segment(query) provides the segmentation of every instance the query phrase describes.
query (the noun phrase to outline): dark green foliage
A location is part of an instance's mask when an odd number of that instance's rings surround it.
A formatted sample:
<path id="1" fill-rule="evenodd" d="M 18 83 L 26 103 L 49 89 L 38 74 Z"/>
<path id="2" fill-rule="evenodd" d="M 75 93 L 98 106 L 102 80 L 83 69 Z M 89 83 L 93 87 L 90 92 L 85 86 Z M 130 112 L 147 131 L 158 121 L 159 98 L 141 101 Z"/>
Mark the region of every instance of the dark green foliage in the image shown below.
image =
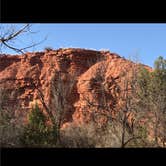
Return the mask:
<path id="1" fill-rule="evenodd" d="M 166 59 L 165 59 L 161 56 L 160 55 L 156 61 L 155 60 L 154 66 L 155 70 L 159 70 L 165 73 L 166 74 L 165 72 L 166 68 Z"/>
<path id="2" fill-rule="evenodd" d="M 138 111 L 143 112 L 141 113 L 145 112 L 146 116 L 144 117 L 146 117 L 151 114 L 151 117 L 149 117 L 149 126 L 153 126 L 155 141 L 155 146 L 159 146 L 159 138 L 162 139 L 165 137 L 166 121 L 166 60 L 162 57 L 161 56 L 155 61 L 154 65 L 154 69 L 151 73 L 145 69 L 141 69 L 138 79 L 138 97 L 139 103 L 138 101 L 137 107 Z M 146 111 L 150 112 L 148 113 L 148 115 Z"/>
<path id="3" fill-rule="evenodd" d="M 53 48 L 51 47 L 45 47 L 44 50 L 48 52 L 53 50 Z"/>
<path id="4" fill-rule="evenodd" d="M 36 105 L 32 110 L 29 116 L 29 122 L 27 126 L 25 126 L 23 136 L 21 137 L 21 141 L 24 146 L 31 146 L 29 147 L 37 146 L 41 147 L 45 146 L 46 147 L 51 146 L 55 146 L 56 142 L 56 128 L 51 126 L 47 126 L 46 123 L 47 118 L 46 117 L 43 113 L 39 108 L 37 104 Z"/>
<path id="5" fill-rule="evenodd" d="M 45 127 L 46 120 L 46 116 L 42 113 L 37 104 L 36 104 L 34 108 L 33 107 L 32 111 L 29 116 L 29 124 L 31 124 L 31 125 L 34 129 L 37 128 L 40 130 L 44 129 L 42 128 Z"/>
<path id="6" fill-rule="evenodd" d="M 162 110 L 162 111 L 166 109 L 166 60 L 162 59 L 164 58 L 160 56 L 155 62 L 155 67 L 153 72 L 150 72 L 145 69 L 143 69 L 140 71 L 140 75 L 138 79 L 138 84 L 140 89 L 139 94 L 143 102 L 147 101 L 146 103 L 152 106 L 158 104 L 163 107 Z"/>
<path id="7" fill-rule="evenodd" d="M 155 86 L 152 87 L 153 91 L 153 93 L 159 94 L 158 98 L 158 102 L 159 101 L 161 105 L 160 109 L 165 112 L 166 112 L 166 59 L 164 59 L 164 58 L 160 56 L 155 62 L 155 69 L 152 76 L 153 80 L 153 82 Z"/>

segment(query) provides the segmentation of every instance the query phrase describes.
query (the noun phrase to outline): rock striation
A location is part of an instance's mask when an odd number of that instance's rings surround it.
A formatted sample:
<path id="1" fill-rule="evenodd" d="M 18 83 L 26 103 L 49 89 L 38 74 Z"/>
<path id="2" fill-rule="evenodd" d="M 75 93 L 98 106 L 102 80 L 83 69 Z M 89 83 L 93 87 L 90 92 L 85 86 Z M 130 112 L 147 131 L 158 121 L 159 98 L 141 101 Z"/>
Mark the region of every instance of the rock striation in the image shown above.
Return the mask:
<path id="1" fill-rule="evenodd" d="M 98 51 L 74 48 L 69 48 L 65 49 L 59 48 L 61 49 L 39 52 L 27 53 L 23 55 L 0 55 L 0 88 L 4 88 L 15 97 L 11 97 L 6 101 L 6 105 L 10 105 L 13 106 L 19 103 L 19 111 L 25 112 L 25 117 L 34 103 L 38 103 L 42 108 L 41 99 L 41 94 L 38 92 L 42 92 L 44 101 L 50 108 L 55 109 L 52 91 L 52 86 L 56 87 L 60 86 L 63 95 L 61 97 L 65 99 L 65 113 L 63 121 L 64 126 L 72 122 L 76 123 L 87 122 L 94 118 L 94 114 L 100 113 L 100 116 L 97 120 L 102 123 L 108 120 L 105 115 L 112 113 L 120 104 L 118 98 L 119 93 L 118 88 L 122 86 L 122 81 L 121 76 L 124 71 L 130 72 L 134 63 L 125 59 L 114 53 L 107 51 Z M 108 109 L 105 109 L 104 105 L 108 105 Z M 150 67 L 144 66 L 148 68 Z"/>

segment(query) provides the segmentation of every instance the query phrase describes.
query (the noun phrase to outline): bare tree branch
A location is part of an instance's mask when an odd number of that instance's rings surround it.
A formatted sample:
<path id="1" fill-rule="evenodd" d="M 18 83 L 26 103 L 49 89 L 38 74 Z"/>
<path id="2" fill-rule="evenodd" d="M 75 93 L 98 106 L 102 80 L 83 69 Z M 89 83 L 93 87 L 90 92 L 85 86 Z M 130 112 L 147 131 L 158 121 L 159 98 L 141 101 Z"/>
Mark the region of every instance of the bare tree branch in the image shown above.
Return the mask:
<path id="1" fill-rule="evenodd" d="M 30 25 L 28 24 L 27 23 L 24 27 L 14 33 L 11 34 L 5 38 L 2 37 L 0 40 L 3 44 L 3 42 L 8 42 L 10 40 L 14 38 L 23 32 L 24 32 L 24 30 L 28 28 Z"/>
<path id="2" fill-rule="evenodd" d="M 19 52 L 23 54 L 25 53 L 20 49 L 13 47 L 9 45 L 4 41 L 2 41 L 2 45 L 3 44 L 7 47 L 19 53 Z"/>
<path id="3" fill-rule="evenodd" d="M 5 29 L 5 31 L 0 37 L 0 48 L 2 48 L 2 46 L 6 46 L 5 47 L 15 51 L 15 52 L 19 53 L 24 54 L 24 50 L 25 52 L 27 48 L 28 49 L 36 46 L 40 44 L 46 40 L 46 36 L 45 39 L 41 40 L 41 41 L 31 45 L 21 48 L 16 47 L 11 45 L 12 44 L 8 43 L 12 41 L 21 35 L 22 34 L 28 33 L 26 32 L 33 33 L 30 29 L 31 25 L 29 24 L 27 24 L 25 25 L 20 29 L 16 31 L 17 30 L 11 30 L 11 28 L 9 29 Z"/>
<path id="4" fill-rule="evenodd" d="M 139 136 L 135 137 L 137 136 L 134 136 L 132 137 L 125 142 L 124 143 L 122 147 L 124 147 L 130 142 L 133 140 L 137 139 L 141 139 L 141 137 Z"/>

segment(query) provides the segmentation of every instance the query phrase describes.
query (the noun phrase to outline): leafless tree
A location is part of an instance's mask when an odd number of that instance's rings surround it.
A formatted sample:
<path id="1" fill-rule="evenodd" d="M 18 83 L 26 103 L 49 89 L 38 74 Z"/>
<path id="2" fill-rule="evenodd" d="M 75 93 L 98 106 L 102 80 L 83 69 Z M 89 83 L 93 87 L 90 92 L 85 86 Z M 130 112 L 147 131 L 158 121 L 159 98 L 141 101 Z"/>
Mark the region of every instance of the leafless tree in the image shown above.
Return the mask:
<path id="1" fill-rule="evenodd" d="M 54 72 L 51 82 L 51 86 L 52 104 L 52 109 L 54 112 L 55 117 L 55 121 L 57 128 L 57 136 L 59 143 L 61 142 L 60 135 L 60 129 L 64 119 L 65 113 L 69 108 L 70 110 L 70 96 L 72 92 L 74 86 L 76 82 L 76 75 L 71 75 L 70 77 L 68 73 L 64 73 L 60 71 L 55 71 L 57 72 Z M 67 80 L 63 80 L 63 76 L 68 77 Z"/>
<path id="2" fill-rule="evenodd" d="M 141 137 L 137 135 L 134 134 L 136 116 L 136 110 L 135 105 L 137 86 L 137 68 L 138 68 L 137 64 L 133 64 L 131 69 L 129 70 L 131 71 L 124 71 L 124 75 L 122 79 L 122 84 L 121 91 L 119 99 L 121 102 L 122 103 L 120 108 L 121 109 L 117 110 L 119 118 L 118 119 L 121 123 L 122 127 L 121 140 L 121 147 L 123 148 L 127 146 L 130 142 L 136 139 L 140 139 Z M 126 135 L 126 132 L 130 133 Z"/>
<path id="3" fill-rule="evenodd" d="M 140 136 L 135 134 L 134 129 L 136 128 L 135 124 L 136 114 L 136 103 L 137 81 L 137 76 L 138 66 L 137 64 L 133 64 L 129 71 L 124 70 L 118 77 L 114 78 L 110 76 L 109 80 L 105 78 L 105 74 L 107 69 L 108 69 L 108 65 L 103 65 L 102 63 L 94 79 L 90 80 L 83 80 L 85 81 L 89 81 L 89 85 L 92 82 L 91 88 L 94 94 L 93 102 L 91 97 L 89 97 L 87 93 L 82 94 L 83 101 L 84 100 L 87 104 L 86 108 L 87 107 L 90 111 L 91 110 L 93 116 L 92 117 L 93 121 L 97 123 L 97 117 L 104 116 L 108 119 L 110 119 L 112 125 L 119 123 L 121 127 L 121 129 L 116 133 L 119 138 L 120 142 L 120 147 L 125 147 L 132 141 L 137 139 L 141 139 L 141 137 Z M 97 96 L 100 100 L 95 101 L 95 95 L 98 95 Z M 113 117 L 113 112 L 115 115 L 115 117 Z M 104 114 L 102 111 L 99 110 L 104 110 Z M 119 103 L 122 103 L 120 107 Z M 110 101 L 112 101 L 111 103 L 110 105 Z M 121 134 L 118 133 L 121 132 Z M 121 82 L 121 87 L 120 85 Z"/>
<path id="4" fill-rule="evenodd" d="M 44 109 L 46 112 L 52 124 L 56 129 L 55 137 L 57 138 L 57 145 L 61 145 L 60 129 L 63 122 L 65 113 L 66 111 L 70 106 L 70 101 L 69 103 L 71 93 L 76 82 L 76 76 L 69 76 L 68 73 L 64 73 L 60 71 L 54 71 L 50 84 L 51 84 L 50 91 L 51 99 L 51 103 L 47 103 L 45 99 L 44 95 L 41 88 L 35 83 L 37 81 L 30 78 L 26 80 L 33 86 L 34 90 L 37 90 L 39 97 L 40 100 Z M 63 78 L 64 75 L 68 77 L 68 81 L 64 81 Z"/>
<path id="5" fill-rule="evenodd" d="M 65 112 L 70 106 L 70 96 L 74 86 L 77 80 L 76 79 L 76 75 L 70 75 L 67 73 L 66 73 L 59 71 L 54 71 L 50 84 L 51 88 L 50 86 L 51 103 L 47 103 L 45 99 L 44 94 L 38 83 L 41 81 L 37 80 L 33 80 L 32 78 L 24 78 L 24 81 L 29 82 L 30 84 L 33 88 L 33 90 L 37 90 L 39 98 L 43 107 L 47 114 L 49 119 L 50 120 L 52 124 L 56 129 L 55 137 L 57 138 L 57 144 L 59 144 L 61 143 L 60 134 L 60 128 L 63 122 Z M 10 79 L 8 80 L 2 80 L 1 79 L 0 84 L 2 84 L 5 82 L 3 81 L 8 81 L 12 82 L 18 80 L 16 81 L 21 81 L 21 79 Z M 67 77 L 67 81 L 63 80 L 64 76 Z M 1 109 L 2 102 L 1 98 L 0 101 L 0 107 Z M 3 98 L 4 98 L 5 92 L 3 96 L 2 94 L 0 97 Z M 6 102 L 9 102 L 9 100 L 6 100 Z M 3 101 L 4 102 L 5 98 Z"/>
<path id="6" fill-rule="evenodd" d="M 31 26 L 33 26 L 29 24 L 25 24 L 24 26 L 20 28 L 16 28 L 16 27 L 12 25 L 8 27 L 6 25 L 4 26 L 1 25 L 0 28 L 1 31 L 0 36 L 0 49 L 4 48 L 2 47 L 7 48 L 13 50 L 18 53 L 24 54 L 24 53 L 27 49 L 32 48 L 42 43 L 45 39 L 41 41 L 34 44 L 29 44 L 26 46 L 22 48 L 18 48 L 18 47 L 13 45 L 12 43 L 16 42 L 17 43 L 18 38 L 23 35 L 28 34 L 30 35 L 32 33 L 36 33 L 31 31 Z"/>

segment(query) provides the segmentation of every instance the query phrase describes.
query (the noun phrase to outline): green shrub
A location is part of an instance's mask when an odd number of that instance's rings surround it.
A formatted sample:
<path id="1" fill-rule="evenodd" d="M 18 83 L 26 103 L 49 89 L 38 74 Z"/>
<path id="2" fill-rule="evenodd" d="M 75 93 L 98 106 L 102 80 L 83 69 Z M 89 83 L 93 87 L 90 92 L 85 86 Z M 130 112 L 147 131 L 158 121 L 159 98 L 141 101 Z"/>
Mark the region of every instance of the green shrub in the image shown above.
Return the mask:
<path id="1" fill-rule="evenodd" d="M 48 52 L 53 50 L 53 48 L 49 47 L 45 47 L 44 50 Z"/>
<path id="2" fill-rule="evenodd" d="M 29 123 L 25 126 L 23 135 L 22 136 L 20 139 L 23 146 L 35 147 L 33 146 L 41 147 L 46 146 L 44 147 L 51 146 L 55 146 L 56 142 L 56 128 L 53 126 L 47 126 L 46 123 L 47 119 L 43 112 L 39 109 L 38 105 L 36 104 L 29 115 Z"/>

